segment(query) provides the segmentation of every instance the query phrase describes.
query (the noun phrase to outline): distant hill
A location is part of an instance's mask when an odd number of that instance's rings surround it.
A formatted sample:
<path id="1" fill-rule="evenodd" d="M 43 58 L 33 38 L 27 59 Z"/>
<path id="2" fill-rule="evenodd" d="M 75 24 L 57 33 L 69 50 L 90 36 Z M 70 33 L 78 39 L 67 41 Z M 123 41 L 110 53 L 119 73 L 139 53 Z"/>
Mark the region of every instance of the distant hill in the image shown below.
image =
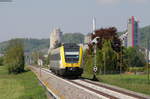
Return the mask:
<path id="1" fill-rule="evenodd" d="M 146 46 L 146 42 L 148 38 L 150 41 L 150 25 L 145 27 L 144 27 L 140 29 L 141 37 L 141 43 L 144 48 Z"/>
<path id="2" fill-rule="evenodd" d="M 31 39 L 33 38 L 28 39 L 24 38 L 20 38 L 20 39 L 24 44 L 26 54 L 27 53 L 29 53 L 36 50 L 39 51 L 47 51 L 49 47 L 49 41 L 50 43 L 49 39 Z M 84 35 L 80 33 L 65 33 L 62 38 L 62 42 L 65 43 L 83 43 L 84 41 Z M 0 45 L 0 53 L 4 53 L 8 45 L 8 42 L 10 41 L 4 41 L 6 42 L 1 42 Z"/>
<path id="3" fill-rule="evenodd" d="M 84 35 L 80 33 L 67 33 L 63 35 L 62 40 L 63 43 L 78 43 L 76 44 L 84 43 Z"/>
<path id="4" fill-rule="evenodd" d="M 25 52 L 29 53 L 27 52 L 32 52 L 33 50 L 37 50 L 47 48 L 49 47 L 49 39 L 30 39 L 20 38 L 20 40 L 24 43 L 25 51 Z M 3 53 L 6 49 L 9 43 L 8 42 L 10 41 L 7 41 L 0 43 L 0 53 Z"/>

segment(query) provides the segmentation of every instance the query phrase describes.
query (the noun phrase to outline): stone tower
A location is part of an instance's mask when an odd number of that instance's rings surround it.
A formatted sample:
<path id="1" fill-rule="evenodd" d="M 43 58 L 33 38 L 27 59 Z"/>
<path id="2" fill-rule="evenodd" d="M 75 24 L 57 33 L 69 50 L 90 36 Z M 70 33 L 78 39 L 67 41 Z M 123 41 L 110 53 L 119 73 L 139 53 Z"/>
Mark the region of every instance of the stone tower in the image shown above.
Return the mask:
<path id="1" fill-rule="evenodd" d="M 60 29 L 58 28 L 57 28 L 53 30 L 50 35 L 50 43 L 49 52 L 52 48 L 53 49 L 57 47 L 61 44 L 62 33 Z"/>

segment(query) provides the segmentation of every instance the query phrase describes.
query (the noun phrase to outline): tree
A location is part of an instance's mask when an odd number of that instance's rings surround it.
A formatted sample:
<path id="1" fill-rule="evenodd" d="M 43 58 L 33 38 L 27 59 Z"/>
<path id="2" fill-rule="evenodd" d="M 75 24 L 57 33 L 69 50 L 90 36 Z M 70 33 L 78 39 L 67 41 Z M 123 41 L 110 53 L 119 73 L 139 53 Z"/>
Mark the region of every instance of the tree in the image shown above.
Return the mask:
<path id="1" fill-rule="evenodd" d="M 97 64 L 96 64 L 98 68 L 98 73 L 101 74 L 102 74 L 103 70 L 102 72 L 104 64 L 103 57 L 103 55 L 102 50 L 98 50 L 97 48 L 96 58 L 97 60 Z"/>
<path id="2" fill-rule="evenodd" d="M 104 28 L 95 31 L 95 34 L 91 34 L 91 36 L 92 40 L 96 38 L 97 37 L 98 37 L 97 40 L 98 44 L 97 42 L 97 51 L 96 56 L 97 61 L 98 73 L 114 73 L 118 72 L 120 68 L 124 68 L 124 66 L 121 67 L 120 63 L 119 65 L 120 60 L 121 46 L 121 42 L 117 34 L 117 29 L 113 27 L 109 28 L 102 29 Z M 94 47 L 95 45 L 94 43 L 90 43 L 89 45 L 89 49 L 87 49 L 87 54 L 90 54 L 87 56 L 93 55 L 94 51 Z M 90 60 L 92 58 L 88 58 L 87 61 L 87 65 L 89 65 L 90 64 L 91 67 L 89 68 L 93 68 L 93 65 L 91 65 Z M 90 70 L 92 69 L 87 69 Z"/>
<path id="3" fill-rule="evenodd" d="M 102 66 L 103 73 L 112 73 L 118 71 L 117 58 L 117 53 L 112 49 L 111 45 L 111 41 L 109 40 L 105 40 L 103 46 L 102 51 L 101 49 L 102 53 L 103 57 L 102 56 L 103 64 L 103 68 Z"/>
<path id="4" fill-rule="evenodd" d="M 24 58 L 24 49 L 21 41 L 17 39 L 14 39 L 10 41 L 9 44 L 9 45 L 6 52 L 4 57 L 4 61 L 5 63 L 8 68 L 8 72 L 11 73 L 17 74 L 23 72 L 24 72 L 24 63 L 25 65 Z"/>
<path id="5" fill-rule="evenodd" d="M 125 58 L 127 62 L 127 63 L 129 66 L 130 67 L 141 67 L 145 66 L 146 61 L 142 52 L 140 52 L 138 48 L 134 48 L 130 47 L 128 49 L 127 47 L 125 54 Z"/>
<path id="6" fill-rule="evenodd" d="M 121 42 L 117 34 L 117 29 L 115 27 L 112 27 L 108 28 L 103 29 L 105 28 L 103 28 L 99 29 L 94 32 L 96 33 L 91 35 L 92 40 L 96 38 L 96 37 L 100 37 L 96 40 L 98 41 L 97 46 L 99 49 L 102 49 L 103 45 L 103 40 L 110 40 L 111 42 L 111 46 L 114 51 L 119 52 L 120 52 L 121 46 Z M 92 47 L 94 45 L 92 44 L 88 47 Z"/>
<path id="7" fill-rule="evenodd" d="M 44 61 L 45 65 L 49 65 L 50 63 L 50 55 L 49 53 L 47 57 L 45 57 Z"/>
<path id="8" fill-rule="evenodd" d="M 83 56 L 84 62 L 83 60 L 84 64 L 83 62 L 84 66 L 83 64 L 84 72 L 91 74 L 93 73 L 93 65 L 94 61 L 93 60 L 93 56 L 86 53 L 88 52 L 86 50 L 83 55 L 85 56 Z"/>
<path id="9" fill-rule="evenodd" d="M 0 57 L 0 66 L 3 66 L 3 57 Z"/>
<path id="10" fill-rule="evenodd" d="M 33 63 L 34 64 L 38 65 L 36 64 L 38 64 L 39 52 L 38 51 L 34 51 L 34 53 L 33 51 L 31 55 Z"/>

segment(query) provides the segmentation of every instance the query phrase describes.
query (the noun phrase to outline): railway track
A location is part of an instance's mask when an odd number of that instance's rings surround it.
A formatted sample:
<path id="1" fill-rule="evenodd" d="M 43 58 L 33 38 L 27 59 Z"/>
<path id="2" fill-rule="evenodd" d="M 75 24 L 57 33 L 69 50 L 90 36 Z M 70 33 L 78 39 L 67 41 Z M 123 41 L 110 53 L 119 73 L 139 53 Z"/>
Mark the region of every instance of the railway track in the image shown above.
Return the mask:
<path id="1" fill-rule="evenodd" d="M 148 99 L 148 98 L 140 96 L 126 92 L 116 89 L 106 86 L 100 85 L 102 84 L 97 84 L 87 80 L 73 80 L 75 81 L 70 81 L 84 87 L 86 87 L 90 90 L 92 90 L 97 93 L 101 94 L 106 97 L 112 99 Z"/>
<path id="2" fill-rule="evenodd" d="M 116 88 L 111 87 L 100 83 L 98 83 L 84 79 L 68 79 L 59 77 L 53 74 L 50 70 L 42 68 L 42 72 L 44 72 L 56 78 L 57 79 L 78 88 L 84 90 L 86 92 L 91 94 L 100 99 L 150 99 L 150 97 L 148 96 L 147 96 L 140 94 L 140 95 L 130 91 L 129 92 L 127 91 L 120 90 Z"/>
<path id="3" fill-rule="evenodd" d="M 120 96 L 122 94 L 132 97 L 140 99 L 145 99 L 150 98 L 150 97 L 146 97 L 139 95 L 133 94 L 130 90 L 130 92 L 120 90 L 116 88 L 109 87 L 103 84 L 98 83 L 100 84 L 96 83 L 92 82 L 93 81 L 85 80 L 81 80 L 84 81 L 86 83 L 88 83 L 94 85 L 93 88 L 94 86 L 101 87 L 102 87 L 106 89 L 105 92 L 108 90 L 112 91 L 116 91 L 111 93 L 118 95 L 116 94 L 119 93 L 118 96 Z M 126 99 L 130 97 L 123 96 L 127 98 Z M 102 90 L 102 89 L 101 88 L 101 90 Z M 109 93 L 109 92 L 108 91 L 108 93 Z"/>

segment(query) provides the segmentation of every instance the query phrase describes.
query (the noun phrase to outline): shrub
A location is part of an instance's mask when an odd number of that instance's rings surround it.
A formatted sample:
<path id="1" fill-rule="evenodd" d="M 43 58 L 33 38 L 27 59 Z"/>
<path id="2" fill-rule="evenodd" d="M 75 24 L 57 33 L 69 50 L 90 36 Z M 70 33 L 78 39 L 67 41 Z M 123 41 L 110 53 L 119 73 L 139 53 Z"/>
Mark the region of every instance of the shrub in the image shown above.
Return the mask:
<path id="1" fill-rule="evenodd" d="M 129 67 L 128 70 L 130 72 L 143 72 L 144 71 L 144 67 Z"/>
<path id="2" fill-rule="evenodd" d="M 0 66 L 3 66 L 3 57 L 0 57 Z"/>
<path id="3" fill-rule="evenodd" d="M 20 73 L 24 71 L 24 51 L 22 43 L 21 44 L 20 40 L 16 39 L 15 40 L 11 40 L 7 50 L 5 54 L 5 58 L 4 59 L 6 66 L 8 66 L 8 72 L 10 73 L 14 73 L 15 74 Z"/>

